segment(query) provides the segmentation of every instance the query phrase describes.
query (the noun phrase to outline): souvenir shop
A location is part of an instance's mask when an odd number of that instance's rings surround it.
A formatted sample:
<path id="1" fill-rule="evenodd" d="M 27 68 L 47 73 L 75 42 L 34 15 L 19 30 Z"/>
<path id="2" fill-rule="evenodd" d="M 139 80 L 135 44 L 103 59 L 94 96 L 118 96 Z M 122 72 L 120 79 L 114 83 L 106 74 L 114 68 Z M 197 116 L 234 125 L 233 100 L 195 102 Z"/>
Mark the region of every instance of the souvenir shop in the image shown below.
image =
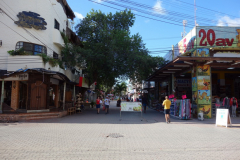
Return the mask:
<path id="1" fill-rule="evenodd" d="M 204 118 L 212 118 L 216 113 L 216 108 L 225 108 L 229 109 L 230 115 L 233 117 L 237 117 L 240 110 L 238 104 L 240 97 L 240 27 L 207 27 L 197 26 L 175 46 L 173 51 L 170 52 L 168 58 L 169 62 L 150 76 L 148 77 L 147 81 L 155 81 L 155 83 L 159 83 L 159 87 L 155 88 L 159 92 L 159 96 L 155 98 L 161 102 L 164 100 L 165 94 L 172 98 L 171 115 L 183 119 L 198 118 L 199 114 L 202 114 Z M 208 38 L 203 38 L 205 33 Z"/>

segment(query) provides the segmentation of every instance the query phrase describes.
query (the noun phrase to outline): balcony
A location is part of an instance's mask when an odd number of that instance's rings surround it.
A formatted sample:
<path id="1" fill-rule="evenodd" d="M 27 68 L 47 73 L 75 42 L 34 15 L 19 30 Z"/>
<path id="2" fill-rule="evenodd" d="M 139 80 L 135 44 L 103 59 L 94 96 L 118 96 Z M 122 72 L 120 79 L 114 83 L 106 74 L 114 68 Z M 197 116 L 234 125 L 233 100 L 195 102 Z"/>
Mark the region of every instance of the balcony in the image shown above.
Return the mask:
<path id="1" fill-rule="evenodd" d="M 59 30 L 55 29 L 53 29 L 53 43 L 60 47 L 64 47 L 64 43 L 63 39 Z"/>

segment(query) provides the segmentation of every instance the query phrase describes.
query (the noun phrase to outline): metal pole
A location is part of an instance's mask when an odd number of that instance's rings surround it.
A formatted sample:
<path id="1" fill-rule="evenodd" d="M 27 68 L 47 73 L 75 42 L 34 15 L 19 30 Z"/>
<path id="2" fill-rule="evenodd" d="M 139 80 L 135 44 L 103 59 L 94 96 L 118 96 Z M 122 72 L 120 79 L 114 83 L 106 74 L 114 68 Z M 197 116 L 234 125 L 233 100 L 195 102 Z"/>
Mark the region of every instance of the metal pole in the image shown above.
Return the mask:
<path id="1" fill-rule="evenodd" d="M 4 98 L 4 78 L 2 81 L 2 85 L 1 98 L 0 111 L 0 115 L 2 113 L 2 109 Z"/>
<path id="2" fill-rule="evenodd" d="M 63 110 L 65 110 L 65 98 L 66 86 L 66 82 L 64 82 L 64 87 L 63 100 Z"/>

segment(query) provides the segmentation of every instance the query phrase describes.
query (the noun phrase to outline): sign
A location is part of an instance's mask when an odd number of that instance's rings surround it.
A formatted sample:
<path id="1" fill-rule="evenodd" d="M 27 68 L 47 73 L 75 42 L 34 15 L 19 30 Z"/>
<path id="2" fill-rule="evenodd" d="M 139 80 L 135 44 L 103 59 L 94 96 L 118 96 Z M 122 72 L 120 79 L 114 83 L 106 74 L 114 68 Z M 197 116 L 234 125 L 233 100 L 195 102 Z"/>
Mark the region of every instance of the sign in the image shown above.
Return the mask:
<path id="1" fill-rule="evenodd" d="M 34 28 L 38 30 L 46 30 L 45 24 L 46 26 L 47 24 L 44 18 L 39 17 L 40 15 L 36 13 L 32 12 L 22 11 L 24 12 L 18 12 L 20 13 L 16 16 L 20 19 L 19 20 L 14 22 L 16 24 L 21 27 L 30 28 Z"/>
<path id="2" fill-rule="evenodd" d="M 25 74 L 21 74 L 13 76 L 6 78 L 4 78 L 4 81 L 26 81 L 30 78 L 29 77 L 28 73 L 23 73 Z M 1 79 L 0 79 L 1 81 L 3 80 Z"/>
<path id="3" fill-rule="evenodd" d="M 191 87 L 191 80 L 189 79 L 177 79 L 177 87 Z"/>
<path id="4" fill-rule="evenodd" d="M 214 47 L 240 47 L 240 27 L 227 27 L 213 26 L 209 26 L 201 27 L 203 26 L 198 26 L 196 31 L 197 37 L 197 46 L 198 48 L 203 47 L 207 48 Z"/>
<path id="5" fill-rule="evenodd" d="M 136 112 L 142 112 L 142 104 L 139 102 L 122 102 L 121 105 L 121 111 L 125 111 Z"/>
<path id="6" fill-rule="evenodd" d="M 229 111 L 228 109 L 217 109 L 216 122 L 216 126 L 219 125 L 229 127 L 227 126 L 231 125 L 231 120 L 230 116 Z"/>
<path id="7" fill-rule="evenodd" d="M 144 81 L 142 84 L 142 89 L 149 88 L 149 81 Z"/>

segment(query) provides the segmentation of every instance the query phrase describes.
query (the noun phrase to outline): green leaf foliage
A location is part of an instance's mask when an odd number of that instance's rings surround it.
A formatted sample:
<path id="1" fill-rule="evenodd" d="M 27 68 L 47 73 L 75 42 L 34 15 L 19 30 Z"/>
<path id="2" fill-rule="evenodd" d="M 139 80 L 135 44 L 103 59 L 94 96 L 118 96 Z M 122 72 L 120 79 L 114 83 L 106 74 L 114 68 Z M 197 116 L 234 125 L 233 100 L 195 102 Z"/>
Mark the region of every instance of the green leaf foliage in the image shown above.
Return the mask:
<path id="1" fill-rule="evenodd" d="M 158 66 L 164 63 L 163 57 L 153 57 L 149 55 L 149 51 L 145 48 L 145 44 L 143 43 L 142 38 L 139 34 L 131 35 L 130 33 L 130 29 L 134 24 L 135 20 L 135 16 L 130 10 L 126 10 L 119 12 L 106 14 L 100 11 L 96 11 L 92 10 L 75 28 L 78 36 L 83 43 L 84 47 L 83 48 L 79 47 L 65 46 L 68 51 L 72 49 L 71 54 L 78 53 L 80 54 L 78 56 L 64 55 L 67 60 L 69 57 L 69 62 L 66 62 L 70 65 L 76 65 L 81 64 L 84 62 L 86 63 L 86 67 L 84 71 L 88 79 L 92 82 L 96 81 L 100 84 L 111 86 L 116 82 L 116 78 L 126 77 L 139 82 L 145 79 L 152 73 L 153 73 Z"/>
<path id="2" fill-rule="evenodd" d="M 127 89 L 127 84 L 124 82 L 120 83 L 117 83 L 115 86 L 114 90 L 117 94 L 118 92 L 121 97 L 121 95 L 122 91 L 126 91 Z"/>
<path id="3" fill-rule="evenodd" d="M 25 49 L 21 48 L 18 50 L 11 50 L 7 52 L 12 56 L 21 55 L 31 55 L 33 54 L 25 51 L 23 50 Z"/>

